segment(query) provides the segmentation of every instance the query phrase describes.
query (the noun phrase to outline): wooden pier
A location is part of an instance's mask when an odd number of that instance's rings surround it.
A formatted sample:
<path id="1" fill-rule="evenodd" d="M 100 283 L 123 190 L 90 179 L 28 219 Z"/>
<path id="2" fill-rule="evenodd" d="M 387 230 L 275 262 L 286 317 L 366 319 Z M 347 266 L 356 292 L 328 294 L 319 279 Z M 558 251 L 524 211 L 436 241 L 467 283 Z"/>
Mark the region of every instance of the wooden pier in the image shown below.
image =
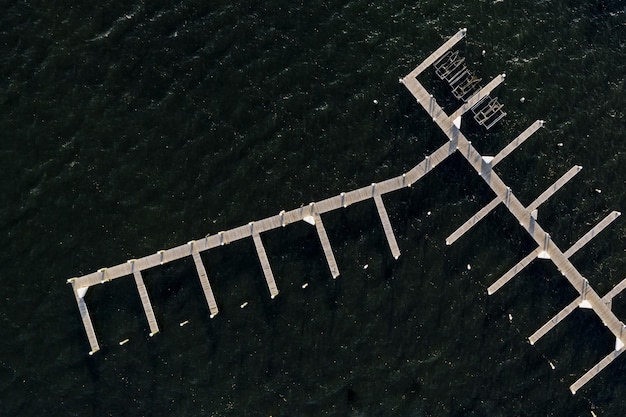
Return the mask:
<path id="1" fill-rule="evenodd" d="M 84 296 L 89 288 L 129 275 L 134 275 L 152 335 L 159 331 L 141 271 L 189 256 L 193 257 L 212 318 L 219 312 L 200 254 L 205 251 L 252 237 L 272 299 L 278 295 L 278 288 L 260 235 L 267 231 L 284 227 L 296 222 L 305 221 L 315 227 L 332 277 L 338 278 L 339 270 L 322 218 L 322 214 L 339 209 L 344 209 L 358 202 L 373 199 L 392 255 L 396 260 L 401 254 L 382 197 L 386 194 L 412 185 L 454 153 L 459 152 L 496 195 L 493 200 L 447 238 L 446 244 L 452 244 L 498 205 L 503 204 L 536 243 L 538 247 L 487 289 L 491 295 L 537 257 L 551 260 L 580 296 L 529 338 L 533 344 L 578 306 L 592 309 L 616 338 L 616 349 L 571 386 L 574 393 L 624 351 L 623 337 L 624 325 L 611 310 L 611 299 L 626 287 L 626 279 L 601 299 L 589 283 L 568 259 L 620 215 L 614 211 L 564 253 L 538 224 L 537 208 L 580 171 L 580 166 L 573 167 L 528 206 L 524 206 L 494 170 L 495 166 L 544 125 L 544 121 L 536 121 L 494 156 L 482 156 L 460 130 L 463 115 L 469 111 L 480 116 L 478 122 L 489 128 L 504 116 L 499 103 L 490 97 L 491 92 L 505 80 L 505 74 L 500 74 L 483 87 L 479 86 L 462 59 L 450 49 L 466 36 L 466 29 L 461 29 L 405 77 L 399 79 L 447 137 L 448 141 L 407 172 L 384 181 L 340 194 L 262 219 L 166 250 L 69 280 L 71 284 L 91 349 L 90 354 L 100 350 Z M 463 103 L 449 115 L 416 78 L 434 63 L 439 77 L 447 80 Z"/>
<path id="2" fill-rule="evenodd" d="M 542 337 L 546 334 L 570 314 L 579 307 L 585 308 L 584 300 L 585 302 L 584 294 L 574 300 L 560 311 L 539 329 L 529 337 L 530 344 L 533 345 Z M 623 280 L 606 295 L 602 299 L 605 304 L 610 308 L 611 304 L 613 298 L 626 288 L 626 280 Z"/>
<path id="3" fill-rule="evenodd" d="M 450 235 L 446 240 L 446 245 L 450 245 L 460 238 L 463 235 L 498 206 L 502 201 L 497 197 L 489 203 L 467 221 Z"/>
<path id="4" fill-rule="evenodd" d="M 613 361 L 624 351 L 624 343 L 626 336 L 626 326 L 623 326 L 624 333 L 624 337 L 620 337 L 616 338 L 615 349 L 570 386 L 570 390 L 574 394 L 584 385 Z M 626 288 L 626 279 L 624 279 L 609 292 L 602 299 L 609 308 L 611 308 L 612 299 L 620 293 Z M 565 313 L 565 308 L 559 313 L 564 315 L 554 318 L 549 322 L 545 324 L 544 327 L 553 321 L 557 321 L 541 334 L 538 332 L 532 336 L 538 336 L 535 341 L 570 313 Z M 577 307 L 587 308 L 584 303 L 577 299 L 568 306 L 569 308 L 573 304 Z M 535 342 L 531 341 L 531 345 Z"/>
<path id="5" fill-rule="evenodd" d="M 461 116 L 471 109 L 478 103 L 486 97 L 488 97 L 491 92 L 505 80 L 505 74 L 501 74 L 496 77 L 488 84 L 484 87 L 479 90 L 472 96 L 457 110 L 448 117 L 449 119 L 454 120 Z"/>
<path id="6" fill-rule="evenodd" d="M 289 211 L 282 211 L 276 215 L 212 235 L 179 246 L 108 268 L 103 268 L 95 272 L 79 277 L 68 279 L 73 288 L 78 307 L 91 348 L 90 355 L 100 349 L 84 297 L 88 288 L 130 275 L 137 276 L 141 271 L 191 256 L 194 261 L 211 316 L 217 315 L 219 310 L 199 253 L 221 246 L 231 244 L 243 239 L 252 238 L 254 242 L 271 297 L 278 296 L 278 289 L 260 236 L 263 232 L 283 227 L 296 222 L 305 221 L 315 226 L 332 277 L 337 278 L 340 273 L 332 248 L 322 221 L 321 214 L 343 208 L 370 199 L 374 200 L 393 256 L 397 259 L 400 253 L 387 212 L 382 201 L 381 195 L 409 186 L 439 164 L 456 150 L 445 144 L 408 172 L 390 179 L 354 190 Z M 158 328 L 145 286 L 138 284 L 138 291 L 151 328 L 151 334 L 157 334 Z"/>
<path id="7" fill-rule="evenodd" d="M 576 299 L 562 310 L 531 336 L 529 338 L 530 343 L 534 344 L 552 328 L 583 303 L 585 294 L 581 294 L 581 297 Z M 613 211 L 581 238 L 563 254 L 569 258 L 611 223 L 620 216 L 621 212 Z M 624 280 L 606 295 L 603 299 L 606 305 L 611 309 L 611 300 L 626 287 L 626 280 Z"/>
<path id="8" fill-rule="evenodd" d="M 521 133 L 517 138 L 512 141 L 504 148 L 497 154 L 496 154 L 490 162 L 493 169 L 496 165 L 500 162 L 514 150 L 522 144 L 537 131 L 544 126 L 544 121 L 538 120 Z"/>
<path id="9" fill-rule="evenodd" d="M 582 170 L 582 166 L 574 166 L 560 178 L 550 187 L 546 190 L 532 202 L 527 206 L 527 211 L 531 212 L 535 210 L 552 196 L 576 175 Z"/>
<path id="10" fill-rule="evenodd" d="M 527 207 L 527 211 L 530 212 L 535 221 L 537 217 L 535 212 L 533 216 L 533 212 L 544 202 L 567 183 L 567 182 L 583 168 L 579 166 L 575 166 L 566 173 Z M 465 223 L 452 233 L 446 240 L 446 244 L 450 245 L 473 227 L 477 223 L 492 211 L 502 201 L 497 197 L 489 203 Z M 486 157 L 482 157 L 487 159 L 487 163 L 491 163 L 491 169 L 495 164 Z M 500 161 L 500 158 L 496 163 Z M 538 123 L 533 124 L 537 125 Z"/>
<path id="11" fill-rule="evenodd" d="M 608 215 L 588 232 L 583 236 L 563 254 L 568 258 L 572 256 L 580 249 L 585 245 L 593 238 L 595 237 L 603 230 L 614 221 L 622 214 L 617 211 L 613 211 Z"/>
<path id="12" fill-rule="evenodd" d="M 449 117 L 416 78 L 428 66 L 423 63 L 405 77 L 400 80 L 448 137 L 450 141 L 496 194 L 496 198 L 483 213 L 466 223 L 471 226 L 501 201 L 535 241 L 538 247 L 487 290 L 491 295 L 520 270 L 537 257 L 551 260 L 576 291 L 584 297 L 586 305 L 593 310 L 616 338 L 616 346 L 622 346 L 603 360 L 571 387 L 572 393 L 576 391 L 615 358 L 623 350 L 622 335 L 624 325 L 598 295 L 565 255 L 551 239 L 549 234 L 541 228 L 537 221 L 536 208 L 579 171 L 579 167 L 575 167 L 560 179 L 552 188 L 548 190 L 527 207 L 521 204 L 513 192 L 499 177 L 493 170 L 495 158 L 482 157 L 460 130 L 460 118 L 468 106 L 463 105 Z M 454 44 L 467 33 L 462 29 L 443 46 Z M 447 48 L 441 47 L 429 58 L 434 62 L 447 52 Z M 484 96 L 490 95 L 490 85 L 499 85 L 497 76 L 487 87 L 477 93 Z M 537 127 L 531 127 L 526 130 L 531 134 Z M 452 236 L 449 243 L 457 238 L 458 233 Z M 468 101 L 475 101 L 471 97 Z M 502 152 L 509 152 L 506 148 Z M 521 136 L 525 141 L 523 132 Z M 589 236 L 595 236 L 595 232 Z"/>
<path id="13" fill-rule="evenodd" d="M 191 254 L 196 267 L 206 301 L 209 308 L 211 318 L 215 317 L 219 312 L 217 304 L 211 287 L 209 282 L 207 273 L 203 263 L 199 252 L 192 250 Z"/>
<path id="14" fill-rule="evenodd" d="M 255 233 L 253 235 L 253 239 L 263 271 L 268 287 L 270 295 L 272 299 L 276 297 L 279 292 L 277 288 L 267 255 L 262 242 L 260 235 Z"/>
<path id="15" fill-rule="evenodd" d="M 374 199 L 379 215 L 391 252 L 394 259 L 398 259 L 400 255 L 400 252 L 388 215 L 381 196 L 377 194 L 374 197 Z"/>
<path id="16" fill-rule="evenodd" d="M 320 216 L 315 210 L 312 214 L 313 219 L 318 235 L 321 244 L 329 267 L 331 274 L 333 278 L 337 278 L 339 275 L 339 270 L 324 226 Z"/>
<path id="17" fill-rule="evenodd" d="M 438 60 L 446 53 L 451 49 L 461 40 L 466 36 L 467 30 L 465 29 L 461 29 L 441 46 L 405 77 L 406 78 L 415 78 L 419 75 L 426 69 L 431 66 L 434 62 Z"/>
<path id="18" fill-rule="evenodd" d="M 73 292 L 78 306 L 79 311 L 88 339 L 91 349 L 88 355 L 92 355 L 100 349 L 95 333 L 95 332 L 90 316 L 84 297 L 86 293 L 86 289 L 82 288 L 78 289 L 72 281 Z"/>
<path id="19" fill-rule="evenodd" d="M 133 273 L 142 304 L 150 329 L 150 336 L 157 334 L 159 330 L 156 320 L 149 297 L 144 283 L 142 275 L 140 271 L 133 271 Z"/>
<path id="20" fill-rule="evenodd" d="M 573 384 L 569 388 L 574 395 L 577 391 L 594 377 L 614 360 L 622 353 L 624 352 L 625 348 L 624 347 L 613 351 L 587 372 L 579 379 Z"/>
<path id="21" fill-rule="evenodd" d="M 529 254 L 520 261 L 495 282 L 495 283 L 488 287 L 488 294 L 492 295 L 507 283 L 527 266 L 534 260 L 543 252 L 543 248 L 539 248 Z"/>
<path id="22" fill-rule="evenodd" d="M 520 261 L 492 285 L 488 289 L 488 293 L 491 295 L 501 288 L 505 284 L 532 262 L 536 258 L 540 258 L 549 259 L 549 254 L 544 247 L 540 247 L 532 252 Z M 615 211 L 610 214 L 580 239 L 569 249 L 564 254 L 567 259 L 581 248 L 618 217 L 621 213 Z M 545 198 L 545 193 L 527 207 L 529 211 L 534 211 Z M 575 167 L 567 173 L 580 172 L 579 167 Z M 567 181 L 561 181 L 569 175 L 565 174 L 557 183 L 561 182 L 561 186 Z M 548 190 L 551 194 L 558 189 L 553 186 Z M 536 216 L 533 221 L 535 222 Z"/>

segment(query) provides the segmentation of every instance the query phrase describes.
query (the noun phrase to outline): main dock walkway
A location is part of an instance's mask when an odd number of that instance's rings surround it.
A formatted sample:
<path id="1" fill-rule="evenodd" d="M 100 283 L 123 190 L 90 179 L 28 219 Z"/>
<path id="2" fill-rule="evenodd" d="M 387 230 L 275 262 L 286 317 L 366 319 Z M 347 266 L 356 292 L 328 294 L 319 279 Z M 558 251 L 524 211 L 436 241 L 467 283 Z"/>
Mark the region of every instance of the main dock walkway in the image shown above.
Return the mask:
<path id="1" fill-rule="evenodd" d="M 373 199 L 392 255 L 397 260 L 400 252 L 382 197 L 386 194 L 412 185 L 454 153 L 459 152 L 496 195 L 493 200 L 448 237 L 446 244 L 452 244 L 497 206 L 503 204 L 536 243 L 538 247 L 487 289 L 492 295 L 536 258 L 550 259 L 580 296 L 529 338 L 533 344 L 578 306 L 592 309 L 616 339 L 616 349 L 570 387 L 574 393 L 624 351 L 623 335 L 624 325 L 611 310 L 611 299 L 626 287 L 626 279 L 602 299 L 568 259 L 620 215 L 614 211 L 564 253 L 537 222 L 537 208 L 578 173 L 582 167 L 573 167 L 536 199 L 526 206 L 521 203 L 510 188 L 500 178 L 494 170 L 495 166 L 544 125 L 543 121 L 536 121 L 494 156 L 482 156 L 460 130 L 463 115 L 482 103 L 506 78 L 501 73 L 482 88 L 472 85 L 471 93 L 458 108 L 448 115 L 435 99 L 416 78 L 446 54 L 460 62 L 455 54 L 447 54 L 450 49 L 466 36 L 466 29 L 461 29 L 405 77 L 400 80 L 448 138 L 447 142 L 410 170 L 396 177 L 312 203 L 262 219 L 157 253 L 68 280 L 72 287 L 91 348 L 91 355 L 100 349 L 84 297 L 89 288 L 129 275 L 134 276 L 152 335 L 159 331 L 142 277 L 141 271 L 189 256 L 193 257 L 212 318 L 219 312 L 200 253 L 252 237 L 271 298 L 277 297 L 279 291 L 260 235 L 267 231 L 284 227 L 303 220 L 315 227 L 332 277 L 339 277 L 339 269 L 322 220 L 322 215 L 331 211 L 346 208 L 353 204 Z"/>

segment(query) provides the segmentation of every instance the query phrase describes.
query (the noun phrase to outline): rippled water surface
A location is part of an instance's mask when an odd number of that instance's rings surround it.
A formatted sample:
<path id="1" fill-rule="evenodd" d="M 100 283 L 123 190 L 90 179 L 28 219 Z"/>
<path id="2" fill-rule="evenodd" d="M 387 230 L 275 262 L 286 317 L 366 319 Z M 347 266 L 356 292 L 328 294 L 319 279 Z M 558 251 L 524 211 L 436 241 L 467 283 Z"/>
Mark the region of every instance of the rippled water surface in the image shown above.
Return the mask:
<path id="1" fill-rule="evenodd" d="M 314 229 L 301 223 L 262 236 L 281 294 L 270 300 L 252 241 L 243 241 L 203 254 L 221 312 L 211 320 L 191 260 L 182 260 L 143 273 L 162 332 L 151 338 L 132 277 L 90 289 L 86 297 L 102 350 L 92 357 L 67 279 L 167 248 L 405 172 L 447 140 L 398 81 L 461 27 L 468 27 L 468 37 L 457 47 L 484 82 L 504 71 L 508 77 L 497 93 L 509 115 L 487 134 L 468 123 L 464 130 L 480 152 L 493 154 L 538 118 L 548 123 L 496 169 L 524 204 L 528 203 L 576 163 L 585 169 L 540 209 L 539 221 L 563 250 L 612 210 L 625 210 L 626 5 L 622 0 L 566 1 L 375 2 L 371 1 L 119 2 L 68 4 L 56 2 L 8 2 L 0 15 L 0 121 L 1 205 L 0 414 L 8 416 L 203 415 L 212 416 L 591 416 L 624 415 L 626 358 L 619 358 L 574 397 L 567 387 L 613 349 L 614 339 L 590 310 L 577 311 L 533 347 L 526 338 L 576 295 L 550 262 L 537 261 L 492 297 L 485 289 L 534 247 L 507 210 L 499 208 L 454 245 L 445 246 L 445 238 L 494 196 L 461 156 L 454 155 L 412 187 L 384 197 L 403 256 L 392 259 L 374 205 L 367 201 L 323 216 L 342 276 L 332 280 Z M 625 277 L 626 225 L 621 218 L 571 259 L 600 295 Z M 419 78 L 436 92 L 448 111 L 456 105 L 429 72 Z M 626 300 L 622 294 L 612 302 L 618 317 L 626 318 Z"/>

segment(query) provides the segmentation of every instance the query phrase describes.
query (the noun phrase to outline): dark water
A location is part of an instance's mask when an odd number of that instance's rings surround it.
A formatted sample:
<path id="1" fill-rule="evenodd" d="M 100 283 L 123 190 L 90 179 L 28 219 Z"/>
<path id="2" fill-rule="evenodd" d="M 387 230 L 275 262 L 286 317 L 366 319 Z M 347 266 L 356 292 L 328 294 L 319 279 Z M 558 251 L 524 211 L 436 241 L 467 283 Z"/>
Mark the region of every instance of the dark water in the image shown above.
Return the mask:
<path id="1" fill-rule="evenodd" d="M 579 310 L 533 347 L 525 339 L 575 295 L 551 263 L 537 261 L 493 297 L 485 289 L 533 247 L 507 211 L 499 209 L 450 248 L 444 238 L 493 196 L 461 157 L 455 155 L 413 187 L 385 197 L 403 255 L 395 262 L 390 255 L 373 204 L 365 203 L 323 217 L 342 273 L 337 281 L 331 279 L 314 230 L 304 223 L 265 234 L 264 239 L 281 294 L 270 301 L 252 242 L 241 242 L 207 253 L 204 258 L 222 312 L 211 321 L 191 261 L 180 261 L 144 274 L 162 332 L 151 339 L 132 278 L 91 289 L 87 297 L 102 350 L 92 358 L 67 278 L 150 253 L 404 172 L 446 140 L 397 81 L 462 26 L 470 31 L 459 47 L 484 80 L 506 71 L 508 82 L 497 91 L 509 114 L 502 125 L 487 134 L 469 126 L 468 134 L 481 153 L 493 153 L 538 118 L 548 124 L 497 168 L 523 202 L 529 202 L 575 163 L 586 169 L 541 208 L 540 221 L 561 248 L 566 248 L 611 210 L 624 210 L 626 13 L 625 1 L 503 1 L 454 2 L 275 1 L 269 2 L 116 2 L 74 5 L 63 2 L 5 2 L 0 20 L 1 236 L 0 414 L 8 416 L 74 415 L 341 416 L 586 416 L 620 416 L 626 411 L 626 360 L 622 356 L 574 397 L 567 387 L 613 348 L 614 341 L 592 312 Z M 619 220 L 572 259 L 601 295 L 625 276 L 626 225 Z M 618 317 L 626 317 L 626 301 L 622 295 L 613 301 Z"/>

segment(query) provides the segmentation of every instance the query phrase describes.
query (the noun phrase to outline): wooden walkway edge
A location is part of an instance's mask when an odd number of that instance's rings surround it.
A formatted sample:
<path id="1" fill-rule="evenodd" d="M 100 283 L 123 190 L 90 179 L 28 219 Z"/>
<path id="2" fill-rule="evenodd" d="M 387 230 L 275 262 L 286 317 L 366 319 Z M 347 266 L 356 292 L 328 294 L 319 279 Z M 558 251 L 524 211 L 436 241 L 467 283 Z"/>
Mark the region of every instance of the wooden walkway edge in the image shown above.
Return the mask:
<path id="1" fill-rule="evenodd" d="M 620 355 L 626 349 L 622 348 L 618 350 L 615 350 L 608 355 L 580 378 L 576 382 L 570 386 L 570 391 L 574 394 L 583 386 L 588 382 Z"/>
<path id="2" fill-rule="evenodd" d="M 538 257 L 542 250 L 543 249 L 539 248 L 534 251 L 530 253 L 520 261 L 493 284 L 488 288 L 488 294 L 492 295 L 508 282 L 527 266 L 535 259 Z"/>
<path id="3" fill-rule="evenodd" d="M 143 279 L 142 275 L 140 271 L 134 271 L 133 273 L 138 291 L 150 329 L 150 336 L 153 336 L 159 332 L 159 330 L 153 310 Z"/>
<path id="4" fill-rule="evenodd" d="M 623 291 L 626 289 L 626 279 L 624 279 L 611 290 L 603 297 L 604 302 L 608 305 L 610 306 L 612 302 L 612 299 L 618 295 Z"/>
<path id="5" fill-rule="evenodd" d="M 450 235 L 446 239 L 446 245 L 451 245 L 481 220 L 485 217 L 492 211 L 501 203 L 500 199 L 496 197 L 489 203 L 456 230 Z"/>
<path id="6" fill-rule="evenodd" d="M 319 239 L 323 249 L 332 277 L 336 278 L 340 275 L 333 251 L 331 246 L 324 226 L 321 217 L 317 211 L 314 211 L 312 214 Z"/>
<path id="7" fill-rule="evenodd" d="M 268 258 L 262 242 L 261 238 L 259 234 L 253 233 L 253 239 L 256 249 L 263 271 L 271 297 L 272 299 L 276 297 L 279 292 L 277 288 Z"/>
<path id="8" fill-rule="evenodd" d="M 534 345 L 537 341 L 551 330 L 565 318 L 571 313 L 578 308 L 581 302 L 580 296 L 578 297 L 559 312 L 539 329 L 529 337 L 529 341 L 531 345 Z"/>
<path id="9" fill-rule="evenodd" d="M 569 248 L 564 254 L 568 258 L 572 256 L 592 239 L 596 236 L 609 225 L 621 215 L 621 213 L 617 211 L 613 211 L 608 215 L 600 222 L 596 225 Z"/>
<path id="10" fill-rule="evenodd" d="M 491 162 L 492 167 L 494 167 L 513 151 L 523 143 L 539 129 L 544 126 L 544 120 L 537 120 L 516 138 L 512 141 L 495 156 Z"/>
<path id="11" fill-rule="evenodd" d="M 89 353 L 91 355 L 100 350 L 99 346 L 93 325 L 86 303 L 84 299 L 85 293 L 81 294 L 78 293 L 79 289 L 78 290 L 72 282 L 73 292 L 76 300 L 83 324 L 91 349 Z"/>
<path id="12" fill-rule="evenodd" d="M 398 259 L 400 255 L 400 252 L 387 212 L 381 197 L 380 195 L 376 194 L 374 197 L 374 199 L 379 215 L 392 255 L 396 259 Z"/>
<path id="13" fill-rule="evenodd" d="M 210 317 L 212 318 L 216 316 L 219 311 L 211 286 L 209 282 L 207 273 L 203 263 L 199 252 L 192 250 L 192 257 L 197 270 L 202 289 L 210 311 Z"/>
<path id="14" fill-rule="evenodd" d="M 466 36 L 467 29 L 461 29 L 441 46 L 428 57 L 417 67 L 406 77 L 416 77 L 427 68 L 435 62 L 445 53 Z"/>
<path id="15" fill-rule="evenodd" d="M 527 206 L 527 210 L 530 212 L 536 209 L 547 200 L 577 174 L 582 170 L 582 166 L 574 166 L 560 178 L 550 187 L 546 190 L 531 203 Z"/>
<path id="16" fill-rule="evenodd" d="M 565 307 L 547 322 L 539 329 L 529 337 L 530 344 L 533 345 L 559 323 L 564 319 L 578 307 L 580 306 L 583 300 L 582 297 L 578 297 Z M 610 307 L 613 298 L 620 293 L 626 288 L 626 279 L 624 279 L 602 298 L 605 304 Z"/>

